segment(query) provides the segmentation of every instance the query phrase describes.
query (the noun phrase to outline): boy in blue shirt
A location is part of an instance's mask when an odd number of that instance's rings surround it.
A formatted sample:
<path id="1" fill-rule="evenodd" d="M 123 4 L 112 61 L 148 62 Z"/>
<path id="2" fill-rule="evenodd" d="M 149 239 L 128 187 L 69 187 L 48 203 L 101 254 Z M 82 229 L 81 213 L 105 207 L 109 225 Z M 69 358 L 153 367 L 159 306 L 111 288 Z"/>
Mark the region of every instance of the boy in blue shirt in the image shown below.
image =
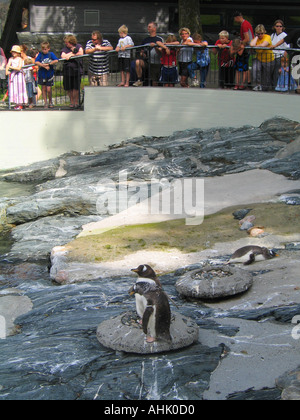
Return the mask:
<path id="1" fill-rule="evenodd" d="M 41 44 L 42 53 L 41 51 L 36 58 L 35 64 L 39 66 L 38 77 L 38 84 L 42 86 L 42 92 L 44 103 L 44 108 L 48 108 L 47 97 L 49 101 L 49 107 L 53 109 L 52 96 L 52 87 L 54 84 L 54 69 L 53 65 L 57 63 L 58 59 L 53 52 L 50 52 L 50 43 L 46 41 Z"/>
<path id="2" fill-rule="evenodd" d="M 194 42 L 190 44 L 204 48 L 199 48 L 195 49 L 196 55 L 196 62 L 192 62 L 188 67 L 190 77 L 192 81 L 192 86 L 198 86 L 199 84 L 196 77 L 195 70 L 200 69 L 200 88 L 205 88 L 206 84 L 206 79 L 208 72 L 210 63 L 210 59 L 209 50 L 206 48 L 208 45 L 207 41 L 203 41 L 200 34 L 197 33 L 192 36 Z"/>

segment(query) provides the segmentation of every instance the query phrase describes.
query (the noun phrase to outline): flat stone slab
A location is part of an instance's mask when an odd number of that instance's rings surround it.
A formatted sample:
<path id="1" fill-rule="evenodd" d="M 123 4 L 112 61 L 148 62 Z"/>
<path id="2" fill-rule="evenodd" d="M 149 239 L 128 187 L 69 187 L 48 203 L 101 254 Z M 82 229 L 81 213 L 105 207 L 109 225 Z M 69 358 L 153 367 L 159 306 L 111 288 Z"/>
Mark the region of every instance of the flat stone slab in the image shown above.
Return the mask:
<path id="1" fill-rule="evenodd" d="M 208 266 L 185 273 L 176 283 L 176 289 L 183 296 L 196 298 L 211 299 L 221 298 L 235 295 L 246 291 L 253 285 L 253 277 L 251 273 L 239 268 L 225 265 L 215 266 Z"/>
<path id="2" fill-rule="evenodd" d="M 97 327 L 97 339 L 102 345 L 117 351 L 123 351 L 128 353 L 149 354 L 171 351 L 189 346 L 198 341 L 199 332 L 199 328 L 196 323 L 190 318 L 183 316 L 176 312 L 172 312 L 170 331 L 172 339 L 171 343 L 164 341 L 157 341 L 153 343 L 146 343 L 146 337 L 141 326 L 138 322 L 138 318 L 135 312 L 130 311 L 104 321 Z"/>

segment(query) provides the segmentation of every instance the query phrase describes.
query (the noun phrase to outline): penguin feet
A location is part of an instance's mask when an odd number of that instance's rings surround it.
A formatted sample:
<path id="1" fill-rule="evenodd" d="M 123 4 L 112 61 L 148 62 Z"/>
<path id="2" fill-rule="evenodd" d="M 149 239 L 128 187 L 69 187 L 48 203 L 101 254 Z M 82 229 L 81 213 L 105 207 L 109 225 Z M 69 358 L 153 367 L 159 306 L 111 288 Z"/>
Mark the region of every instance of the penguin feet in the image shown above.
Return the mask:
<path id="1" fill-rule="evenodd" d="M 156 341 L 156 339 L 150 336 L 147 336 L 146 341 L 148 343 L 152 343 Z"/>

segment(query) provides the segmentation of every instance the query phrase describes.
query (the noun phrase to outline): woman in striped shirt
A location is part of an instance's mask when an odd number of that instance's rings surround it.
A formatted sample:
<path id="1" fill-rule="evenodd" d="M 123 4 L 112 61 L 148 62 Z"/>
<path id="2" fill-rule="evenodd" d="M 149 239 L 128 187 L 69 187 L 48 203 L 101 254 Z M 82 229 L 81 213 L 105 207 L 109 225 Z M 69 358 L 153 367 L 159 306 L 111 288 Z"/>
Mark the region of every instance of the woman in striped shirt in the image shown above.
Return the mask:
<path id="1" fill-rule="evenodd" d="M 109 61 L 108 56 L 108 51 L 113 50 L 112 46 L 108 40 L 104 40 L 101 33 L 98 31 L 94 31 L 92 34 L 92 38 L 87 42 L 85 52 L 86 54 L 90 54 L 89 69 L 89 76 L 90 86 L 108 86 Z"/>

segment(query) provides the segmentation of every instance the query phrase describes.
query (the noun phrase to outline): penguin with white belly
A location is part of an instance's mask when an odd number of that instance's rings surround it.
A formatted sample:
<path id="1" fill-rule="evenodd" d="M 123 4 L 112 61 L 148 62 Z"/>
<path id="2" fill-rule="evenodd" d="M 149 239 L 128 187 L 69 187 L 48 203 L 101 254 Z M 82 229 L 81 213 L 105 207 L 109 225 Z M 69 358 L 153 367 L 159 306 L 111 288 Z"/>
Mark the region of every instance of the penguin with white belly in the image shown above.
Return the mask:
<path id="1" fill-rule="evenodd" d="M 143 299 L 143 303 L 146 304 L 144 312 L 142 316 L 142 324 L 143 330 L 147 337 L 146 340 L 148 343 L 152 343 L 157 340 L 171 341 L 170 329 L 171 319 L 171 314 L 168 297 L 162 289 L 162 288 L 157 285 L 153 279 L 139 279 L 129 292 L 131 294 L 139 295 Z"/>
<path id="2" fill-rule="evenodd" d="M 258 246 L 251 245 L 247 246 L 241 248 L 234 252 L 234 253 L 230 259 L 227 264 L 243 263 L 245 265 L 249 265 L 257 261 L 262 261 L 272 259 L 278 256 L 274 251 L 267 248 Z"/>
<path id="3" fill-rule="evenodd" d="M 149 288 L 152 283 L 153 287 L 157 286 L 157 287 L 162 289 L 161 283 L 160 282 L 157 277 L 155 272 L 154 271 L 149 265 L 145 264 L 144 265 L 140 265 L 136 268 L 135 269 L 131 269 L 131 271 L 137 273 L 139 277 L 139 278 L 151 280 L 153 282 L 148 282 L 149 286 Z M 147 301 L 145 297 L 144 296 L 137 293 L 135 293 L 136 305 L 136 309 L 139 317 L 142 319 L 147 305 Z M 131 288 L 129 292 L 133 290 L 133 288 Z"/>

